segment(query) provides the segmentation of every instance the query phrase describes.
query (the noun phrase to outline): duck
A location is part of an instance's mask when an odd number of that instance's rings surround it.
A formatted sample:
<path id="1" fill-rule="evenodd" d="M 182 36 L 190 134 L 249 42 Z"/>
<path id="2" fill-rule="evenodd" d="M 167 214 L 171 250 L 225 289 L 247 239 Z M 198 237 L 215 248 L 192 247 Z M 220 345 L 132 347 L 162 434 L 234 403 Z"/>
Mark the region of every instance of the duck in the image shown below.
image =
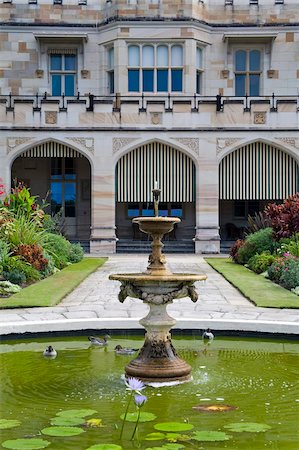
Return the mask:
<path id="1" fill-rule="evenodd" d="M 106 346 L 108 343 L 108 339 L 111 337 L 108 335 L 106 335 L 102 338 L 97 338 L 93 336 L 88 336 L 88 339 L 92 345 L 101 346 Z"/>
<path id="2" fill-rule="evenodd" d="M 208 341 L 213 341 L 214 337 L 214 335 L 209 327 L 203 334 L 202 336 L 203 340 L 207 342 Z"/>
<path id="3" fill-rule="evenodd" d="M 49 346 L 44 350 L 43 355 L 43 356 L 50 357 L 55 357 L 57 356 L 57 352 L 51 345 Z"/>
<path id="4" fill-rule="evenodd" d="M 138 351 L 139 349 L 128 348 L 124 348 L 120 345 L 117 345 L 114 350 L 115 350 L 115 353 L 119 355 L 131 355 Z"/>

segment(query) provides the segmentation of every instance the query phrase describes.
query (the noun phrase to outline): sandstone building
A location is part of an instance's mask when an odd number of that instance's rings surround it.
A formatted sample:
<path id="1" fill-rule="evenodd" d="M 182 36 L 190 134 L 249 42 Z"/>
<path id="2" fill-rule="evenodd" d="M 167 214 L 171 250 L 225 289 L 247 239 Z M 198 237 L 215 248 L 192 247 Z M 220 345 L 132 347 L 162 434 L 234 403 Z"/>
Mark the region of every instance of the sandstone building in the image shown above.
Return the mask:
<path id="1" fill-rule="evenodd" d="M 236 239 L 246 224 L 247 214 L 260 210 L 269 200 L 278 201 L 299 190 L 299 5 L 298 0 L 0 0 L 0 177 L 8 188 L 15 176 L 29 185 L 32 193 L 43 198 L 50 190 L 51 211 L 56 212 L 63 206 L 67 234 L 71 239 L 88 242 L 92 251 L 106 253 L 142 247 L 145 243 L 130 221 L 135 215 L 153 214 L 151 191 L 156 180 L 162 190 L 160 213 L 180 216 L 182 221 L 169 238 L 169 247 L 200 253 L 219 252 L 221 242 Z"/>

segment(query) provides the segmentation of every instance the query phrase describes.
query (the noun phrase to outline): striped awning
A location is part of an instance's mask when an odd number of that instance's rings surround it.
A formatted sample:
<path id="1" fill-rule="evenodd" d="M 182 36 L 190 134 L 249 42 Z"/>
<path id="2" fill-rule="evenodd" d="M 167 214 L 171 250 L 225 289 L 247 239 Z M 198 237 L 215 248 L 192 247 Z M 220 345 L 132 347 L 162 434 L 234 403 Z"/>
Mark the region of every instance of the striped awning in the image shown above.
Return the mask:
<path id="1" fill-rule="evenodd" d="M 298 191 L 299 187 L 299 182 L 298 178 L 299 174 L 298 165 L 296 161 L 292 156 L 277 148 L 271 145 L 259 142 L 241 147 L 224 157 L 220 164 L 219 175 L 220 199 L 225 200 L 261 200 L 284 199 Z"/>
<path id="2" fill-rule="evenodd" d="M 156 180 L 161 191 L 160 202 L 193 202 L 195 197 L 195 166 L 192 160 L 185 154 L 167 145 L 155 142 L 141 146 L 135 149 L 121 157 L 117 164 L 116 171 L 116 201 L 121 202 L 148 202 L 153 200 L 152 190 Z"/>
<path id="3" fill-rule="evenodd" d="M 22 157 L 28 157 L 32 158 L 33 157 L 37 158 L 58 157 L 64 157 L 79 158 L 84 156 L 81 153 L 71 148 L 66 145 L 52 141 L 35 146 L 19 155 Z"/>

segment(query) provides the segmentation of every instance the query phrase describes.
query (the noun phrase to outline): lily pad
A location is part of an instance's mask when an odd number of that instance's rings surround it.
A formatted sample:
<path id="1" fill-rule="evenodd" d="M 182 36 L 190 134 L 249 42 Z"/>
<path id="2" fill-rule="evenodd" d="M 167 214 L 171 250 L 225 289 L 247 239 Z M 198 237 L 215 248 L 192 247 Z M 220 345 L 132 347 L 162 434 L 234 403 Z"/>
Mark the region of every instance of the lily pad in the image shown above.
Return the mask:
<path id="1" fill-rule="evenodd" d="M 173 432 L 177 432 L 186 431 L 193 429 L 194 427 L 193 425 L 189 423 L 170 422 L 167 422 L 163 423 L 159 423 L 155 425 L 154 426 L 155 429 L 159 431 Z"/>
<path id="2" fill-rule="evenodd" d="M 56 415 L 60 417 L 85 417 L 97 413 L 97 411 L 96 410 L 88 409 L 75 409 L 71 410 L 66 410 L 58 412 Z"/>
<path id="3" fill-rule="evenodd" d="M 12 419 L 0 419 L 0 429 L 7 429 L 16 427 L 20 425 L 21 423 L 20 421 Z"/>
<path id="4" fill-rule="evenodd" d="M 118 445 L 114 444 L 97 444 L 92 446 L 85 450 L 122 450 L 122 447 Z"/>
<path id="5" fill-rule="evenodd" d="M 196 431 L 192 436 L 192 440 L 207 442 L 210 441 L 210 442 L 223 441 L 229 440 L 232 437 L 224 432 L 214 431 Z"/>
<path id="6" fill-rule="evenodd" d="M 9 449 L 16 450 L 36 450 L 45 448 L 52 443 L 48 441 L 43 439 L 37 439 L 33 438 L 35 439 L 22 439 L 8 440 L 2 443 L 2 447 Z"/>
<path id="7" fill-rule="evenodd" d="M 266 424 L 257 423 L 245 422 L 241 422 L 239 423 L 231 423 L 224 426 L 224 428 L 228 429 L 229 431 L 238 432 L 264 432 L 272 428 L 270 426 Z"/>
<path id="8" fill-rule="evenodd" d="M 58 417 L 52 418 L 50 422 L 52 426 L 73 426 L 80 425 L 85 423 L 85 419 L 81 417 L 66 417 L 60 416 L 62 417 Z"/>
<path id="9" fill-rule="evenodd" d="M 169 450 L 180 450 L 185 448 L 186 447 L 182 444 L 172 443 L 166 443 L 168 444 L 164 444 L 162 448 L 166 450 L 166 449 Z"/>
<path id="10" fill-rule="evenodd" d="M 148 412 L 142 412 L 140 413 L 139 422 L 148 422 L 156 419 L 157 416 L 152 413 Z M 128 413 L 126 417 L 126 421 L 131 422 L 136 422 L 138 417 L 138 412 L 133 412 L 135 413 Z M 119 417 L 123 420 L 124 420 L 125 414 L 123 414 Z"/>
<path id="11" fill-rule="evenodd" d="M 50 427 L 42 429 L 41 432 L 46 435 L 53 436 L 63 436 L 63 437 L 79 435 L 80 434 L 85 432 L 82 428 L 76 427 L 64 426 L 66 427 L 60 426 L 52 426 L 54 427 Z"/>
<path id="12" fill-rule="evenodd" d="M 162 440 L 167 436 L 163 433 L 157 432 L 152 433 L 148 434 L 145 438 L 146 441 L 151 441 Z"/>

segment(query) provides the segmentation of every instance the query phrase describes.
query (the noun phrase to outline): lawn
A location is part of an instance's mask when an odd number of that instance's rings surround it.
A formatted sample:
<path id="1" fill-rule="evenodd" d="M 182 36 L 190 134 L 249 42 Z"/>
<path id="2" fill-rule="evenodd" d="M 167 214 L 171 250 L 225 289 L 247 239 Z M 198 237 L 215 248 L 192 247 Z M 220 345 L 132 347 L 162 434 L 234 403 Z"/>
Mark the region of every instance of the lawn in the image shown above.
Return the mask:
<path id="1" fill-rule="evenodd" d="M 206 262 L 211 266 L 233 285 L 248 299 L 257 306 L 262 307 L 285 308 L 299 308 L 299 296 L 296 295 L 260 275 L 258 275 L 241 265 L 236 264 L 229 259 L 219 258 L 205 258 Z"/>
<path id="2" fill-rule="evenodd" d="M 59 272 L 51 276 L 25 288 L 21 292 L 14 294 L 8 298 L 0 298 L 0 308 L 12 308 L 35 307 L 44 307 L 57 305 L 65 296 L 71 292 L 89 275 L 103 265 L 107 258 L 90 258 L 86 257 L 79 262 L 68 266 Z"/>

